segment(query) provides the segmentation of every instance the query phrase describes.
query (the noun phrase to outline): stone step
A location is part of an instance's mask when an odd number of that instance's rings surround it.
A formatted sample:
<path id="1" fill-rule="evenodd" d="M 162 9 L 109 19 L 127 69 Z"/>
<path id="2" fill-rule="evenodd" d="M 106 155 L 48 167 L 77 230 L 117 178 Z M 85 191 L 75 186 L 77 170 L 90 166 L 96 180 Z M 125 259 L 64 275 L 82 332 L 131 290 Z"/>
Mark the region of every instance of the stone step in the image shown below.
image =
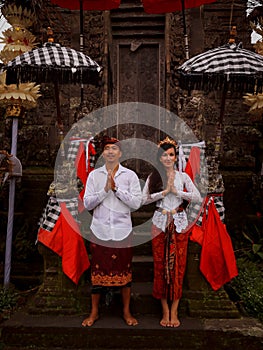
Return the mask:
<path id="1" fill-rule="evenodd" d="M 56 315 L 59 309 L 59 314 L 70 315 L 74 315 L 77 313 L 89 313 L 91 304 L 90 295 L 91 297 L 90 283 L 78 287 L 77 290 L 66 290 L 60 293 L 56 292 L 51 293 L 49 289 L 41 289 L 37 292 L 28 305 L 28 313 L 35 314 Z M 183 292 L 183 296 L 179 305 L 179 315 L 183 317 L 188 316 L 192 317 L 221 318 L 240 318 L 240 314 L 235 304 L 229 298 L 225 291 L 222 289 L 218 291 L 191 291 L 184 285 Z M 131 305 L 132 312 L 137 315 L 155 315 L 160 317 L 161 313 L 160 301 L 153 298 L 152 294 L 153 282 L 133 282 L 132 286 Z M 113 290 L 105 290 L 105 294 L 101 297 L 100 310 L 101 313 L 121 314 L 122 310 L 122 303 L 120 290 L 117 288 Z"/>
<path id="2" fill-rule="evenodd" d="M 77 350 L 88 349 L 92 350 L 119 349 L 154 349 L 201 350 L 209 348 L 215 350 L 234 349 L 232 348 L 257 350 L 262 348 L 263 330 L 262 324 L 250 318 L 230 320 L 226 319 L 214 319 L 208 320 L 204 319 L 187 317 L 181 318 L 181 326 L 178 328 L 160 327 L 159 318 L 153 315 L 142 315 L 138 317 L 139 324 L 134 327 L 128 327 L 119 315 L 103 314 L 97 322 L 90 328 L 85 328 L 80 325 L 85 315 L 65 316 L 31 315 L 21 311 L 13 315 L 11 319 L 2 324 L 1 341 L 2 349 L 7 350 L 20 349 L 55 349 L 72 349 Z"/>

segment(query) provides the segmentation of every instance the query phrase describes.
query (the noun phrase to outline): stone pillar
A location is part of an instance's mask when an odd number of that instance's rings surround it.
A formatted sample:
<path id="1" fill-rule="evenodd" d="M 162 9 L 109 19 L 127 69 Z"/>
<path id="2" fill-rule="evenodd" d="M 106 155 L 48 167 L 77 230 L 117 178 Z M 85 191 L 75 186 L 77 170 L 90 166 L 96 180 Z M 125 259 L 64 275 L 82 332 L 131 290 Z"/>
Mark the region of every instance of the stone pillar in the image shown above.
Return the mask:
<path id="1" fill-rule="evenodd" d="M 43 258 L 44 264 L 43 282 L 29 306 L 29 312 L 35 314 L 59 314 L 66 315 L 75 314 L 81 311 L 84 312 L 88 310 L 88 298 L 89 292 L 82 289 L 81 283 L 77 286 L 63 273 L 61 263 L 61 258 L 51 250 L 40 243 L 39 244 L 38 249 Z"/>

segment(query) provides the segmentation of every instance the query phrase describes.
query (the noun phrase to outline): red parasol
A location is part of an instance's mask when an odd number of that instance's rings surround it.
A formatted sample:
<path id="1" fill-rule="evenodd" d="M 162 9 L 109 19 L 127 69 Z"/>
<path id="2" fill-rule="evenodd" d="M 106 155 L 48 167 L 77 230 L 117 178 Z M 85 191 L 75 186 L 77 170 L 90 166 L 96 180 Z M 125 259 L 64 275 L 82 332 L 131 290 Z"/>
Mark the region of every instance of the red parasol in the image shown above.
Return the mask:
<path id="1" fill-rule="evenodd" d="M 189 59 L 188 39 L 186 27 L 185 14 L 185 9 L 193 8 L 198 7 L 202 5 L 212 3 L 217 0 L 140 0 L 142 1 L 145 12 L 153 14 L 161 13 L 165 13 L 177 11 L 182 11 L 183 17 L 183 22 L 185 42 L 186 59 Z M 109 10 L 120 7 L 121 0 L 51 0 L 52 3 L 57 5 L 63 8 L 67 8 L 73 10 L 80 10 L 80 49 L 82 52 L 83 46 L 83 10 Z"/>
<path id="2" fill-rule="evenodd" d="M 217 1 L 215 0 L 142 0 L 145 11 L 145 12 L 150 13 L 161 13 L 179 11 L 190 8 L 198 7 L 202 5 L 211 3 Z"/>
<path id="3" fill-rule="evenodd" d="M 119 7 L 121 0 L 51 0 L 51 2 L 63 8 L 67 8 L 71 10 L 80 10 L 81 4 L 83 10 L 108 10 Z"/>
<path id="4" fill-rule="evenodd" d="M 183 19 L 183 26 L 185 42 L 185 49 L 186 59 L 189 59 L 189 53 L 188 38 L 186 26 L 185 11 L 185 9 L 193 8 L 198 7 L 202 5 L 212 3 L 216 1 L 217 0 L 142 0 L 143 5 L 146 13 L 164 13 L 178 11 L 182 11 Z"/>

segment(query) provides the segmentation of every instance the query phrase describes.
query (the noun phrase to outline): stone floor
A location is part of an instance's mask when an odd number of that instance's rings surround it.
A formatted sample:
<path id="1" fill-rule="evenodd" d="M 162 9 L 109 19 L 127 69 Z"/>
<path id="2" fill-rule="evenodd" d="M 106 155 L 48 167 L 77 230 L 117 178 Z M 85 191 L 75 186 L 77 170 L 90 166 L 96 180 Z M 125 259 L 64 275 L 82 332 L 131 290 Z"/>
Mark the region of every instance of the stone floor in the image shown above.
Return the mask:
<path id="1" fill-rule="evenodd" d="M 164 328 L 159 325 L 159 317 L 155 315 L 138 315 L 139 324 L 133 328 L 126 325 L 120 315 L 113 315 L 106 312 L 102 314 L 99 320 L 91 327 L 82 327 L 81 322 L 87 315 L 58 316 L 38 315 L 30 315 L 23 311 L 19 311 L 8 320 L 1 324 L 1 349 L 9 350 L 20 349 L 97 349 L 184 349 L 189 350 L 210 348 L 217 350 L 225 349 L 256 350 L 263 349 L 263 324 L 251 318 L 219 319 L 202 319 L 186 317 L 181 318 L 181 326 L 175 329 L 169 328 Z"/>

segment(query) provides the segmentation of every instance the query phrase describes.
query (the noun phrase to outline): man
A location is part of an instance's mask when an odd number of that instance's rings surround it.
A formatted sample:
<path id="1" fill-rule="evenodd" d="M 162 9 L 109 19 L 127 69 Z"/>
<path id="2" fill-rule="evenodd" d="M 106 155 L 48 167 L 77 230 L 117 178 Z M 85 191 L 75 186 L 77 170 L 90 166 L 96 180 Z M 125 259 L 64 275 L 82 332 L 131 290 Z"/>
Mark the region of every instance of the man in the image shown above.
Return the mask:
<path id="1" fill-rule="evenodd" d="M 102 155 L 106 165 L 92 171 L 89 175 L 86 185 L 84 197 L 84 205 L 89 210 L 93 210 L 93 216 L 91 225 L 91 229 L 93 237 L 90 246 L 92 258 L 91 261 L 91 279 L 92 285 L 91 304 L 91 313 L 82 323 L 83 326 L 92 326 L 99 317 L 98 311 L 101 292 L 103 287 L 121 287 L 121 292 L 123 304 L 123 317 L 127 325 L 134 326 L 138 324 L 137 320 L 133 317 L 130 311 L 130 304 L 132 273 L 131 269 L 132 255 L 131 237 L 132 233 L 131 210 L 140 208 L 142 196 L 139 180 L 135 172 L 122 166 L 119 162 L 122 155 L 119 139 L 104 137 L 102 145 L 103 151 Z"/>

